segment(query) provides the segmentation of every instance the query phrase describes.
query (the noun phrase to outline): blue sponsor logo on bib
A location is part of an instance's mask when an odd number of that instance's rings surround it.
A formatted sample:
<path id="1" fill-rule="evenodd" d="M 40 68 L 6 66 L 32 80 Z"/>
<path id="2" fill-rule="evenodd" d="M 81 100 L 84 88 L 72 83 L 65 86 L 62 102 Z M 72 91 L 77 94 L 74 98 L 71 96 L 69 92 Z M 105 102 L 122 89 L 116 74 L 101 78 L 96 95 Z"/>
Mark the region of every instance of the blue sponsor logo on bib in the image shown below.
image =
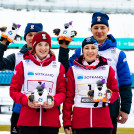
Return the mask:
<path id="1" fill-rule="evenodd" d="M 34 75 L 34 73 L 32 72 L 28 72 L 28 75 Z"/>
<path id="2" fill-rule="evenodd" d="M 83 79 L 83 76 L 78 76 L 77 79 Z"/>

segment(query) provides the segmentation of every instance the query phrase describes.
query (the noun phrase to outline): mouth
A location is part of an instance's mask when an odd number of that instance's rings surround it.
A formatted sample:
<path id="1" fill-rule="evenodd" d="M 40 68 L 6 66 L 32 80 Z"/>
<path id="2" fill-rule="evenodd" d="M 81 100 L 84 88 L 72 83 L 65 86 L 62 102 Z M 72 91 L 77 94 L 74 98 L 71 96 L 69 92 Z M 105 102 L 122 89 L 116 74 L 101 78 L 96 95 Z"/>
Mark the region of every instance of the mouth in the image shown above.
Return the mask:
<path id="1" fill-rule="evenodd" d="M 48 51 L 44 50 L 41 50 L 38 52 L 42 53 L 46 53 Z"/>
<path id="2" fill-rule="evenodd" d="M 93 57 L 93 54 L 89 54 L 86 56 L 90 57 Z"/>
<path id="3" fill-rule="evenodd" d="M 98 38 L 101 38 L 103 36 L 101 35 L 97 35 Z"/>

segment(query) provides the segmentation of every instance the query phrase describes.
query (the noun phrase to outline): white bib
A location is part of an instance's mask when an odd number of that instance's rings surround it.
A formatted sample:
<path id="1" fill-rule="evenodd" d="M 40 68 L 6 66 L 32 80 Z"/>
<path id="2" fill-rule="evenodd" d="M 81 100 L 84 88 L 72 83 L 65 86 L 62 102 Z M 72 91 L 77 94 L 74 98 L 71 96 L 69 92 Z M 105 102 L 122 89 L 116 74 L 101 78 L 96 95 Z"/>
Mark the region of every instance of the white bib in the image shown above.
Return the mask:
<path id="1" fill-rule="evenodd" d="M 90 89 L 90 85 L 93 90 L 95 89 L 96 81 L 99 80 L 105 79 L 106 84 L 107 82 L 107 80 L 109 72 L 109 65 L 104 65 L 106 66 L 101 66 L 97 68 L 94 70 L 85 70 L 84 68 L 77 66 L 73 66 L 73 68 L 72 66 L 74 75 L 75 83 L 75 99 L 74 106 L 79 107 L 90 108 L 94 107 L 94 103 L 90 103 L 86 102 L 86 98 L 88 97 L 88 92 Z M 102 107 L 102 103 L 100 101 L 99 104 L 97 107 Z M 84 101 L 85 99 L 85 103 Z"/>
<path id="2" fill-rule="evenodd" d="M 45 83 L 45 87 L 46 87 L 48 93 L 53 96 L 56 94 L 56 86 L 57 80 L 59 73 L 60 67 L 60 63 L 55 61 L 52 61 L 48 66 L 44 66 L 44 67 L 36 65 L 33 61 L 29 60 L 23 60 L 24 72 L 24 84 L 22 89 L 21 92 L 28 96 L 29 95 L 36 90 L 37 85 L 38 87 L 38 82 L 41 81 L 43 85 L 43 83 Z"/>

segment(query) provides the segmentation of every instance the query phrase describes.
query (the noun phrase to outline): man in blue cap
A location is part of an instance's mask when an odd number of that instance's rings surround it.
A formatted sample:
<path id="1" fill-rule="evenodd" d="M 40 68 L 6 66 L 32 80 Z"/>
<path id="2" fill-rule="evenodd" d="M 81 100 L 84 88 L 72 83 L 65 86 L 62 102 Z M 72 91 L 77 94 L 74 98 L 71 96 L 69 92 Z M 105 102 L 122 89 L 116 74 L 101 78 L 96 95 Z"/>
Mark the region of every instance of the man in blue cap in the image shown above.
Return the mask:
<path id="1" fill-rule="evenodd" d="M 7 70 L 14 70 L 16 65 L 21 61 L 23 60 L 23 55 L 27 52 L 32 49 L 32 40 L 35 34 L 38 32 L 43 30 L 43 25 L 40 23 L 28 23 L 25 29 L 24 34 L 24 38 L 27 44 L 24 45 L 17 53 L 13 53 L 9 55 L 5 58 L 3 57 L 4 53 L 4 51 L 6 51 L 9 43 L 7 43 L 7 39 L 6 38 L 1 41 L 0 46 L 0 70 L 6 69 Z M 19 134 L 19 128 L 17 126 L 17 122 L 19 117 L 21 106 L 20 104 L 16 103 L 14 103 L 13 108 L 13 112 L 11 118 L 11 134 Z"/>
<path id="2" fill-rule="evenodd" d="M 99 45 L 99 50 L 98 52 L 99 54 L 107 59 L 108 63 L 115 71 L 116 77 L 118 80 L 119 89 L 120 97 L 116 102 L 112 103 L 109 105 L 110 109 L 110 112 L 113 125 L 113 130 L 112 134 L 116 134 L 117 128 L 117 122 L 120 123 L 124 124 L 127 120 L 128 119 L 128 115 L 130 112 L 132 100 L 131 79 L 131 77 L 130 72 L 125 53 L 117 48 L 117 42 L 115 38 L 110 34 L 108 34 L 109 30 L 109 24 L 108 22 L 109 18 L 107 14 L 99 12 L 95 12 L 92 16 L 91 29 L 91 31 L 93 35 L 91 38 L 93 38 L 97 40 Z M 68 55 L 69 51 L 68 46 L 63 43 L 64 44 L 60 44 L 59 55 L 59 61 L 65 66 L 66 70 L 71 66 L 73 65 L 73 60 L 80 56 L 81 54 L 81 48 L 76 49 L 74 54 L 70 58 L 68 62 Z"/>

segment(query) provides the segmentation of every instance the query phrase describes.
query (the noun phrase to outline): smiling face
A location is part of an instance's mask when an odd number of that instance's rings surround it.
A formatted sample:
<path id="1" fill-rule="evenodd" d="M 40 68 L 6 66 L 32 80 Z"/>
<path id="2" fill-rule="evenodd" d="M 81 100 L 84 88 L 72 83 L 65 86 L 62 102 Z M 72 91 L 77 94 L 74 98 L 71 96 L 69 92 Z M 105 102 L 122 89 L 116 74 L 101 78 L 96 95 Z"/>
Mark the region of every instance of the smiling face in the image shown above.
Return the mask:
<path id="1" fill-rule="evenodd" d="M 40 60 L 43 60 L 48 54 L 50 50 L 50 47 L 48 43 L 46 42 L 40 42 L 36 45 L 35 50 L 36 54 Z"/>
<path id="2" fill-rule="evenodd" d="M 27 47 L 30 48 L 32 48 L 32 40 L 34 36 L 37 32 L 29 32 L 26 36 Z"/>
<path id="3" fill-rule="evenodd" d="M 83 55 L 84 57 L 87 62 L 93 62 L 96 58 L 98 53 L 98 49 L 97 49 L 96 45 L 92 44 L 88 44 L 84 46 L 83 49 Z"/>
<path id="4" fill-rule="evenodd" d="M 109 32 L 109 27 L 105 26 L 107 25 L 101 24 L 96 24 L 92 26 L 91 31 L 93 35 L 93 37 L 97 40 L 99 44 L 104 43 L 107 37 L 107 33 Z"/>

